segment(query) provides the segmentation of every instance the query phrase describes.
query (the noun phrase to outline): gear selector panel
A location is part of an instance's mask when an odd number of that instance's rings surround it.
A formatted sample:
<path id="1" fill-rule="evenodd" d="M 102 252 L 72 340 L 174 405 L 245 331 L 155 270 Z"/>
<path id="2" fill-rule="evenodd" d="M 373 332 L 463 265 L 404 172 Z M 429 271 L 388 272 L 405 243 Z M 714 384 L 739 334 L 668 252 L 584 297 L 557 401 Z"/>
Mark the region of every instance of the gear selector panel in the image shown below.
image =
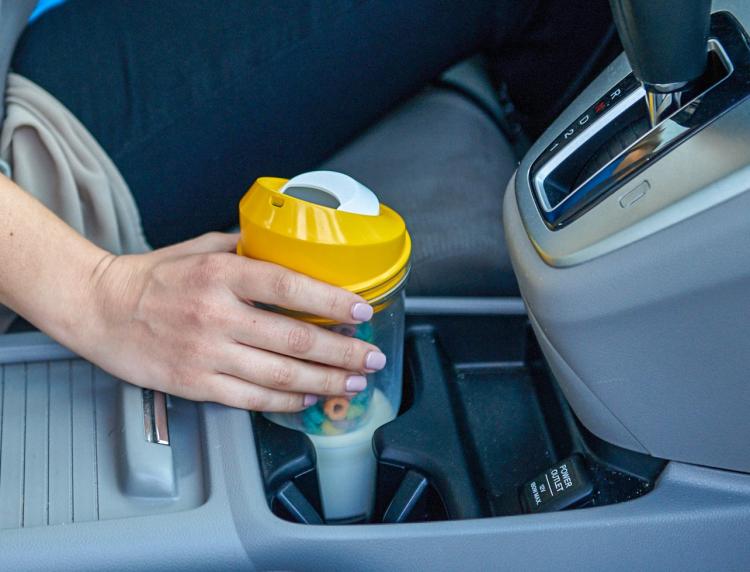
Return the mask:
<path id="1" fill-rule="evenodd" d="M 646 91 L 632 73 L 613 86 L 559 133 L 534 162 L 530 171 L 530 182 L 538 208 L 548 228 L 556 230 L 570 223 L 652 163 L 747 98 L 750 93 L 750 53 L 746 36 L 731 16 L 721 12 L 713 15 L 708 50 L 708 62 L 705 73 L 683 97 L 683 105 L 670 116 L 651 128 L 645 97 Z"/>
<path id="2" fill-rule="evenodd" d="M 614 86 L 602 97 L 562 131 L 559 135 L 538 158 L 538 163 L 543 164 L 556 154 L 563 151 L 568 144 L 573 142 L 587 129 L 594 125 L 610 110 L 626 98 L 630 100 L 627 96 L 638 90 L 640 86 L 632 74 L 627 77 Z"/>

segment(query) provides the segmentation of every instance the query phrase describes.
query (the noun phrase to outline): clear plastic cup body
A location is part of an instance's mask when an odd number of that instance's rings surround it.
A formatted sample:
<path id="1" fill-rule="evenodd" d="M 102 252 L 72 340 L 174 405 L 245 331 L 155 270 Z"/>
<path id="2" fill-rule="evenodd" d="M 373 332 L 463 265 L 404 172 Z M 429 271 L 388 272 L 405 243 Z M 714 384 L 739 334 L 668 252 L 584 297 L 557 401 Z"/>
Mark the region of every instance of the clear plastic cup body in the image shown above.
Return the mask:
<path id="1" fill-rule="evenodd" d="M 353 396 L 320 397 L 316 404 L 300 412 L 294 413 L 267 413 L 266 417 L 278 424 L 316 436 L 335 436 L 350 433 L 371 424 L 372 418 L 389 420 L 395 418 L 400 406 L 402 393 L 403 346 L 405 321 L 403 283 L 377 301 L 372 301 L 374 313 L 370 321 L 358 325 L 348 324 L 322 323 L 314 318 L 273 308 L 296 318 L 315 323 L 340 334 L 361 339 L 375 345 L 386 355 L 387 361 L 384 369 L 367 375 L 367 389 Z M 377 391 L 382 395 L 377 399 L 372 399 Z"/>
<path id="2" fill-rule="evenodd" d="M 343 335 L 360 338 L 377 346 L 387 357 L 385 369 L 367 375 L 368 384 L 365 390 L 353 396 L 320 397 L 316 404 L 298 413 L 266 413 L 267 418 L 276 423 L 308 434 L 316 450 L 318 476 L 324 516 L 327 522 L 350 522 L 354 520 L 369 520 L 374 506 L 376 470 L 377 463 L 371 444 L 373 434 L 377 428 L 395 418 L 399 410 L 402 394 L 403 353 L 405 321 L 403 282 L 379 299 L 371 301 L 375 313 L 369 322 L 358 325 L 323 323 L 313 317 L 284 312 L 297 318 L 312 322 Z"/>

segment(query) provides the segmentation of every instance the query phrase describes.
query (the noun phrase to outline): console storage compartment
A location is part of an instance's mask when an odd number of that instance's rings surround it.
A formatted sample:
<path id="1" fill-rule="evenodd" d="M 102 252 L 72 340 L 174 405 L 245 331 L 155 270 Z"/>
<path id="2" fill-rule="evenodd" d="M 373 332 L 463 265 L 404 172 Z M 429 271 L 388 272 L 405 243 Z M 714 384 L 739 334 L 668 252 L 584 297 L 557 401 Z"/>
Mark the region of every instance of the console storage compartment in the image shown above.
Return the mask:
<path id="1" fill-rule="evenodd" d="M 648 492 L 665 464 L 660 460 L 612 446 L 593 436 L 576 420 L 545 365 L 524 315 L 459 314 L 443 315 L 410 314 L 407 321 L 404 398 L 399 417 L 374 432 L 373 445 L 379 465 L 376 508 L 372 522 L 411 522 L 503 516 L 537 511 L 522 503 L 525 487 L 548 470 L 559 480 L 555 467 L 570 457 L 581 467 L 591 491 L 558 508 L 606 505 L 632 499 Z M 321 524 L 314 449 L 304 434 L 279 427 L 254 414 L 255 435 L 271 510 L 286 520 Z M 568 464 L 563 469 L 567 478 Z"/>

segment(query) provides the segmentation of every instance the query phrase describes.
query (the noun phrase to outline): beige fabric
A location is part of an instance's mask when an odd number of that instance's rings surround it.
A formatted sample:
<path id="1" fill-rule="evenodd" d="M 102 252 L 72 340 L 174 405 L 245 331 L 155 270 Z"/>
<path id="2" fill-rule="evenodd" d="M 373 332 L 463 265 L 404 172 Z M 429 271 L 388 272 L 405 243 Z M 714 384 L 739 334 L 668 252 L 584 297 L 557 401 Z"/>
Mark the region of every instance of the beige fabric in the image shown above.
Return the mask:
<path id="1" fill-rule="evenodd" d="M 58 101 L 41 87 L 20 75 L 11 73 L 7 80 L 5 101 L 7 114 L 0 135 L 0 157 L 11 166 L 13 179 L 18 185 L 37 198 L 77 231 L 101 247 L 116 254 L 145 252 L 150 248 L 144 237 L 137 207 L 127 185 L 116 167 L 86 128 Z M 0 307 L 0 333 L 6 329 L 13 317 L 8 310 Z"/>
<path id="2" fill-rule="evenodd" d="M 0 94 L 4 93 L 11 60 L 17 40 L 26 26 L 30 16 L 34 10 L 39 0 L 0 0 Z M 4 115 L 4 102 L 0 97 L 0 126 Z"/>

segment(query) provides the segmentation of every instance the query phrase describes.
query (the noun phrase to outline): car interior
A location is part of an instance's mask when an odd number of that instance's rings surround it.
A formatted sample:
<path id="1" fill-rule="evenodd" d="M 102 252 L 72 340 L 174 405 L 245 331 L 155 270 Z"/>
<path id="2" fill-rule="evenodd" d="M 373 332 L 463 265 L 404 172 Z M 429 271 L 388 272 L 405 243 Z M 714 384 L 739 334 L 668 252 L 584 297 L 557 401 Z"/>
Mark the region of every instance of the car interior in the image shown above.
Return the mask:
<path id="1" fill-rule="evenodd" d="M 538 24 L 538 37 L 552 36 L 576 56 L 576 73 L 550 79 L 555 96 L 525 92 L 524 74 L 554 74 L 554 70 L 534 69 L 534 35 L 519 39 L 500 55 L 476 54 L 448 69 L 317 167 L 352 175 L 402 215 L 413 239 L 412 264 L 406 294 L 402 401 L 396 418 L 375 429 L 371 443 L 377 466 L 373 511 L 351 519 L 325 518 L 314 443 L 302 432 L 278 425 L 262 414 L 181 399 L 121 382 L 19 319 L 0 339 L 0 570 L 97 570 L 422 570 L 662 569 L 743 570 L 750 568 L 750 382 L 748 378 L 750 295 L 750 4 L 737 0 L 690 0 L 677 13 L 645 0 L 613 0 L 596 8 L 596 30 L 577 43 L 561 31 L 580 25 L 564 15 Z"/>

